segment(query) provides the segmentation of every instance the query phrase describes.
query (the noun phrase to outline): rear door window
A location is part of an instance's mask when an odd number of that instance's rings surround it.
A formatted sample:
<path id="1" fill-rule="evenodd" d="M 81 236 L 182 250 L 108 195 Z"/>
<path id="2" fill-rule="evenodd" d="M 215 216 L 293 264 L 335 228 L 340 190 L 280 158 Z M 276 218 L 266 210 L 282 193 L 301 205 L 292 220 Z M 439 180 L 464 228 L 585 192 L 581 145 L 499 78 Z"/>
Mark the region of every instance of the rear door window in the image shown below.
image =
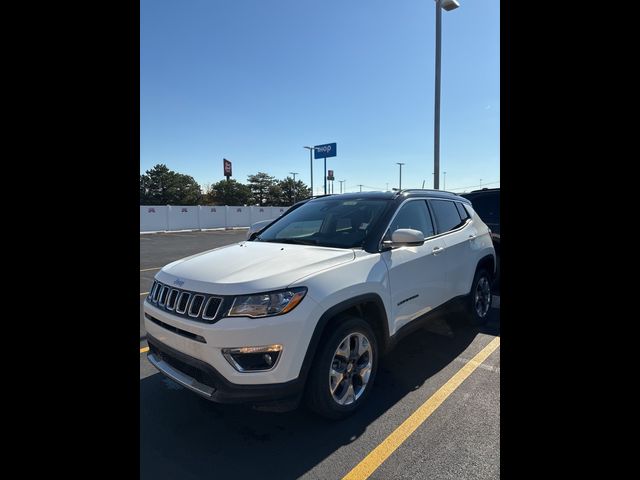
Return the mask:
<path id="1" fill-rule="evenodd" d="M 469 215 L 462 203 L 458 202 L 455 203 L 461 218 L 464 222 L 468 217 L 469 219 Z"/>
<path id="2" fill-rule="evenodd" d="M 434 213 L 438 233 L 443 233 L 454 229 L 462 225 L 464 222 L 461 218 L 457 208 L 455 202 L 447 200 L 429 200 L 432 210 Z"/>

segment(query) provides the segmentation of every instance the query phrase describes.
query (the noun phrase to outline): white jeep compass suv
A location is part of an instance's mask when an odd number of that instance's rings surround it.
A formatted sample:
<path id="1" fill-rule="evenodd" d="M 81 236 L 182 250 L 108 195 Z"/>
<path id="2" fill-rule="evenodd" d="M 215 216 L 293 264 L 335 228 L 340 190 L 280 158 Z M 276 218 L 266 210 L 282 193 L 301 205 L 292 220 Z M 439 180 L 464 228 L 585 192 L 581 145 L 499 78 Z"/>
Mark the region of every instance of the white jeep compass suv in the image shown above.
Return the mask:
<path id="1" fill-rule="evenodd" d="M 221 247 L 171 263 L 160 270 L 144 305 L 149 361 L 162 373 L 209 400 L 226 403 L 243 402 L 260 405 L 296 406 L 303 397 L 312 410 L 328 418 L 343 418 L 357 409 L 371 393 L 380 356 L 391 349 L 399 338 L 420 327 L 433 316 L 454 305 L 464 307 L 473 325 L 485 322 L 491 305 L 491 280 L 495 272 L 495 255 L 489 230 L 466 199 L 451 193 L 431 190 L 406 190 L 399 192 L 371 192 L 317 197 L 290 211 L 246 241 Z"/>

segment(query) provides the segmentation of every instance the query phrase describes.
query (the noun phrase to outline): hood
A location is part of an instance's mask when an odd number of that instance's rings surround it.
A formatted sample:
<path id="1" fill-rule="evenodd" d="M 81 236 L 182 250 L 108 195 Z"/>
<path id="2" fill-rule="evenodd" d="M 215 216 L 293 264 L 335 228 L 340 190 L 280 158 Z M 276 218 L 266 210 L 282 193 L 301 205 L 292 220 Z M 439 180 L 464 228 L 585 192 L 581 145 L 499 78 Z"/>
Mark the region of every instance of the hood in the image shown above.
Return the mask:
<path id="1" fill-rule="evenodd" d="M 353 260 L 355 257 L 354 250 L 263 242 L 243 242 L 208 251 L 173 262 L 163 267 L 156 277 L 159 281 L 182 289 L 224 295 L 233 295 L 260 292 L 284 288 L 301 278 L 331 267 Z"/>

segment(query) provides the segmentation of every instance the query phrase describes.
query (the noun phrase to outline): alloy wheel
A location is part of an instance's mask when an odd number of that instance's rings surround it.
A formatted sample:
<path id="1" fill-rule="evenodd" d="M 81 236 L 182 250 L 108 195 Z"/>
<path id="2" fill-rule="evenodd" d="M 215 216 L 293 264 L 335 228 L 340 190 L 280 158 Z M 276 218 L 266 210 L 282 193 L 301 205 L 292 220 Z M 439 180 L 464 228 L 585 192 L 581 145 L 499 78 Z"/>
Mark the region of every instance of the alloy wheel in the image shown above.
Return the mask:
<path id="1" fill-rule="evenodd" d="M 371 343 L 364 334 L 357 332 L 348 335 L 341 341 L 333 356 L 329 376 L 329 386 L 332 397 L 339 405 L 350 405 L 360 397 L 366 389 L 372 369 L 373 355 Z"/>
<path id="2" fill-rule="evenodd" d="M 482 276 L 479 280 L 476 287 L 474 305 L 477 314 L 480 318 L 484 318 L 487 314 L 489 310 L 491 301 L 491 292 L 489 280 L 486 276 Z"/>

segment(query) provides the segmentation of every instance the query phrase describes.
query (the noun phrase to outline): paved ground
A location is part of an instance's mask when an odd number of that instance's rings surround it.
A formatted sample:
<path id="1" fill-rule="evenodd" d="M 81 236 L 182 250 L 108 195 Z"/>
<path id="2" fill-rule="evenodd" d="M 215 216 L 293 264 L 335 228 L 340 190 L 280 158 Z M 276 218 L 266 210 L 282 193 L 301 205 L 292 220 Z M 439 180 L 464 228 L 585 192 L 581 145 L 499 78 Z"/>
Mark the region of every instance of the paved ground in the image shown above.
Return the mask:
<path id="1" fill-rule="evenodd" d="M 162 376 L 149 364 L 144 353 L 140 355 L 141 479 L 259 478 L 290 479 L 341 479 L 363 460 L 412 414 L 429 406 L 457 377 L 457 373 L 479 363 L 469 362 L 500 334 L 500 313 L 498 297 L 488 325 L 480 329 L 467 327 L 459 317 L 433 322 L 428 328 L 401 341 L 393 352 L 382 360 L 372 394 L 361 410 L 345 421 L 332 422 L 319 418 L 303 409 L 281 414 L 254 411 L 246 407 L 218 405 L 202 399 Z M 391 453 L 369 477 L 376 479 L 472 479 L 499 478 L 500 351 L 499 346 Z M 205 250 L 244 239 L 245 231 L 141 235 L 141 293 L 147 291 L 157 270 L 142 270 L 160 267 L 173 260 Z M 141 349 L 146 346 L 141 322 Z"/>

